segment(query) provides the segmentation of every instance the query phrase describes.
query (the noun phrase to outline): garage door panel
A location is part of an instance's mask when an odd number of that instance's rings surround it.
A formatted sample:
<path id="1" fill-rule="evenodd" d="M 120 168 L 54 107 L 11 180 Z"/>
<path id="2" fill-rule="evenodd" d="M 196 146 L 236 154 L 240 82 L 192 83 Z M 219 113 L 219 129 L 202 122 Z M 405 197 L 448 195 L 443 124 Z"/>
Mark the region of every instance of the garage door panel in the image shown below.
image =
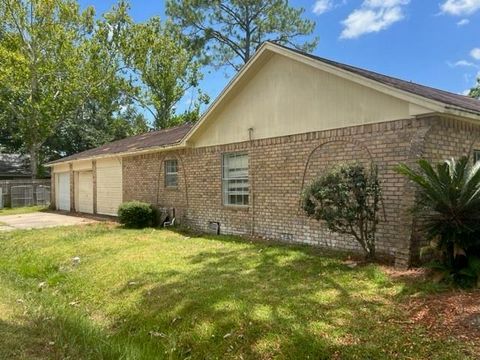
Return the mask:
<path id="1" fill-rule="evenodd" d="M 78 177 L 78 211 L 86 213 L 93 213 L 93 174 L 90 170 L 86 172 L 79 172 Z"/>
<path id="2" fill-rule="evenodd" d="M 55 175 L 56 177 L 56 202 L 58 210 L 70 211 L 70 173 L 59 173 Z"/>
<path id="3" fill-rule="evenodd" d="M 121 161 L 111 161 L 99 162 L 97 164 L 97 213 L 107 215 L 112 215 L 116 216 L 119 205 L 122 203 L 123 196 L 122 179 L 122 166 Z"/>

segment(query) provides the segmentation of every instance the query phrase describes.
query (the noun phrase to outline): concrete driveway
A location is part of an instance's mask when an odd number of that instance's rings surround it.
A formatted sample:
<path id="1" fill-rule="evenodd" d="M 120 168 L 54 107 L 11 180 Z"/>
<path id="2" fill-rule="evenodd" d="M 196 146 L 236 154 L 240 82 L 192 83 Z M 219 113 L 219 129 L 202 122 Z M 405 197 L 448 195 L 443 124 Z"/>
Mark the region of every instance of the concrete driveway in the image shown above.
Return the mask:
<path id="1" fill-rule="evenodd" d="M 95 220 L 80 217 L 64 215 L 65 214 L 42 212 L 34 212 L 34 213 L 0 216 L 0 231 L 8 231 L 20 229 L 31 229 L 73 225 L 86 224 L 95 222 Z"/>

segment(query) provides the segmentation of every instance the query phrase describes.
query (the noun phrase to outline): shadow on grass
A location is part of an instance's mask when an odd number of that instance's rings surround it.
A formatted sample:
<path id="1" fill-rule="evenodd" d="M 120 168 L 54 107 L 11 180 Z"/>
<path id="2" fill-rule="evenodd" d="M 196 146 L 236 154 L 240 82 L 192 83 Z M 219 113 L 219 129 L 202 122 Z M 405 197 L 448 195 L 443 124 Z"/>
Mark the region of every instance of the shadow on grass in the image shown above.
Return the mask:
<path id="1" fill-rule="evenodd" d="M 387 310 L 390 299 L 380 296 L 369 296 L 376 286 L 368 272 L 352 270 L 334 260 L 312 256 L 310 250 L 298 249 L 292 254 L 276 247 L 258 245 L 247 249 L 204 251 L 189 257 L 188 262 L 195 269 L 186 273 L 173 273 L 154 284 L 151 278 L 129 280 L 138 283 L 154 285 L 145 292 L 136 312 L 125 313 L 116 323 L 116 331 L 125 336 L 144 336 L 150 333 L 157 334 L 155 341 L 163 352 L 178 358 L 189 356 L 193 358 L 295 358 L 329 359 L 341 355 L 341 359 L 356 358 L 382 358 L 397 353 L 390 342 L 401 340 L 401 329 L 391 328 L 386 324 L 379 326 L 379 322 L 394 316 Z M 210 237 L 216 241 L 237 241 L 230 238 Z M 390 341 L 382 342 L 377 339 L 390 337 Z M 128 291 L 129 287 L 125 286 L 122 291 Z"/>
<path id="2" fill-rule="evenodd" d="M 26 325 L 0 320 L 0 337 L 1 341 L 0 346 L 0 359 L 25 359 L 29 358 L 44 359 L 48 359 L 50 356 L 48 349 L 45 348 L 45 340 L 36 332 L 34 327 L 30 324 Z"/>
<path id="3" fill-rule="evenodd" d="M 35 318 L 36 328 L 49 333 L 55 341 L 56 358 L 115 359 L 270 359 L 274 358 L 305 359 L 342 359 L 431 358 L 458 359 L 458 351 L 445 352 L 441 344 L 407 331 L 398 323 L 404 319 L 393 303 L 394 292 L 388 291 L 394 285 L 374 264 L 352 270 L 333 257 L 316 256 L 320 251 L 307 247 L 270 245 L 264 243 L 246 244 L 244 240 L 229 237 L 203 236 L 198 241 L 216 243 L 201 250 L 179 255 L 178 265 L 165 269 L 153 268 L 136 275 L 112 292 L 113 299 L 138 293 L 139 299 L 132 307 L 124 308 L 107 328 L 98 326 L 84 313 L 65 304 L 65 300 L 50 294 L 38 295 L 47 313 Z M 195 242 L 191 234 L 181 234 L 178 240 Z"/>

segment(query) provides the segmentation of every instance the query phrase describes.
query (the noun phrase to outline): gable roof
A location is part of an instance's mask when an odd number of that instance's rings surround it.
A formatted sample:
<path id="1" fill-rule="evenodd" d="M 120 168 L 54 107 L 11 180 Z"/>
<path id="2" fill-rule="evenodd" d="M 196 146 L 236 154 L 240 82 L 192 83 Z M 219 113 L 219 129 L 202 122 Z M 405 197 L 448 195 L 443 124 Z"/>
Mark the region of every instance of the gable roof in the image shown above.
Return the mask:
<path id="1" fill-rule="evenodd" d="M 19 154 L 0 154 L 0 177 L 19 177 L 21 178 L 30 177 L 29 161 L 27 157 Z"/>
<path id="2" fill-rule="evenodd" d="M 65 157 L 49 163 L 50 165 L 62 162 L 105 156 L 138 151 L 154 148 L 160 148 L 174 145 L 179 143 L 193 126 L 190 122 L 182 125 L 166 129 L 149 132 L 108 143 L 102 146 Z"/>
<path id="3" fill-rule="evenodd" d="M 438 89 L 393 77 L 385 75 L 372 71 L 345 64 L 330 60 L 295 49 L 290 48 L 282 45 L 274 44 L 277 46 L 315 60 L 344 70 L 392 87 L 406 92 L 449 105 L 471 111 L 480 113 L 480 100 L 475 99 L 470 97 Z"/>
<path id="4" fill-rule="evenodd" d="M 254 72 L 257 63 L 261 64 L 263 59 L 274 54 L 285 56 L 358 83 L 362 85 L 432 110 L 432 113 L 438 112 L 472 118 L 480 121 L 480 100 L 415 83 L 345 64 L 330 60 L 279 44 L 267 41 L 259 48 L 255 54 L 234 77 L 210 106 L 200 119 L 192 128 L 184 139 L 185 143 L 201 128 L 210 115 L 230 92 L 250 71 Z"/>
<path id="5" fill-rule="evenodd" d="M 233 78 L 206 111 L 197 123 L 193 124 L 189 123 L 172 128 L 147 133 L 106 144 L 100 147 L 69 156 L 49 163 L 49 165 L 76 160 L 146 151 L 153 151 L 159 149 L 174 147 L 186 147 L 189 140 L 203 125 L 205 121 L 215 109 L 236 85 L 252 68 L 261 66 L 264 59 L 273 54 L 277 54 L 290 57 L 310 64 L 323 70 L 345 77 L 369 87 L 420 105 L 425 105 L 434 112 L 443 112 L 458 115 L 471 117 L 480 121 L 480 100 L 415 83 L 327 59 L 301 51 L 271 42 L 265 42 L 254 55 Z"/>

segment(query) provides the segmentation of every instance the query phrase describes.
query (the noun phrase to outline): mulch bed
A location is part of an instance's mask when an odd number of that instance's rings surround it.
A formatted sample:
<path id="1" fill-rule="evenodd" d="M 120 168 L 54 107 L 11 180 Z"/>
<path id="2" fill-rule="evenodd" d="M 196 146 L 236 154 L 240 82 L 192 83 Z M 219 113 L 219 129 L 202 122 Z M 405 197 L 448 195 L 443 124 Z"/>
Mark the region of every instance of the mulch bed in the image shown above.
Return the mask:
<path id="1" fill-rule="evenodd" d="M 406 309 L 411 316 L 412 323 L 417 324 L 421 324 L 431 331 L 431 333 L 441 337 L 452 337 L 464 341 L 470 342 L 476 346 L 480 346 L 480 291 L 463 292 L 459 290 L 458 291 L 431 295 L 419 298 L 411 298 L 406 305 Z"/>
<path id="2" fill-rule="evenodd" d="M 443 339 L 455 339 L 472 345 L 472 351 L 480 354 L 480 290 L 463 291 L 459 289 L 446 292 L 417 297 L 409 297 L 403 306 L 409 316 L 405 323 L 407 327 L 412 326 L 420 325 L 428 329 L 431 335 Z M 412 281 L 423 281 L 429 277 L 428 270 L 419 268 L 401 271 L 390 268 L 385 268 L 385 271 L 393 278 L 408 282 Z"/>

